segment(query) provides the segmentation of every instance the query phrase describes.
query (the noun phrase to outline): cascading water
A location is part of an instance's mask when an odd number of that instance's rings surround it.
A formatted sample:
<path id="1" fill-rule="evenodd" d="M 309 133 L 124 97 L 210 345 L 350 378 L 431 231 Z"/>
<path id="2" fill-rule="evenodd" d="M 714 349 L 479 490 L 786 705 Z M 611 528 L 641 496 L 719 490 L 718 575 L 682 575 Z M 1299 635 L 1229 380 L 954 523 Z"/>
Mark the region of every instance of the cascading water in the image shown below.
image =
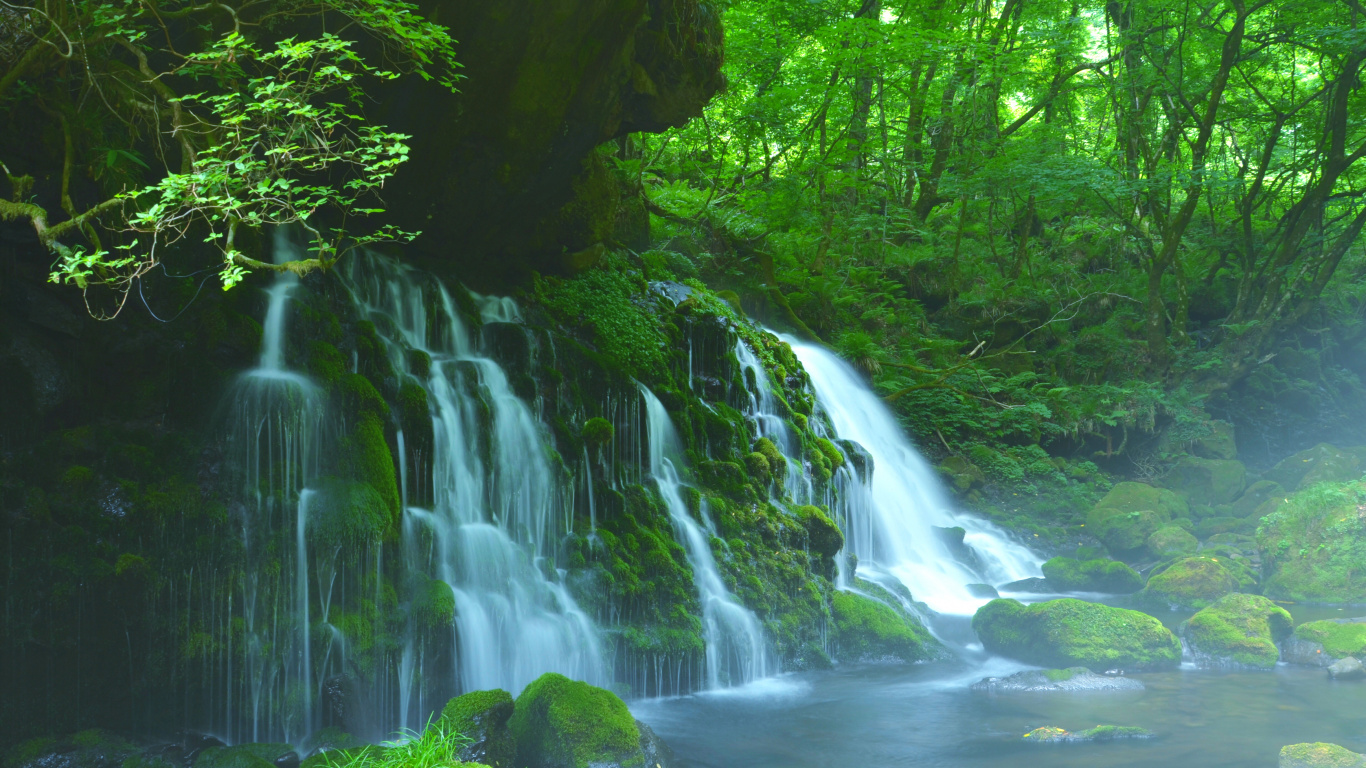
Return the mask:
<path id="1" fill-rule="evenodd" d="M 777 666 L 771 659 L 761 625 L 753 612 L 741 605 L 724 585 L 711 550 L 711 540 L 715 532 L 706 508 L 705 497 L 698 497 L 697 521 L 687 503 L 678 470 L 683 458 L 682 444 L 665 407 L 650 390 L 641 385 L 640 390 L 645 403 L 650 471 L 666 506 L 678 540 L 684 547 L 702 607 L 703 638 L 705 645 L 705 682 L 708 689 L 745 684 L 775 674 Z"/>
<path id="2" fill-rule="evenodd" d="M 316 682 L 310 652 L 307 528 L 309 482 L 319 476 L 324 453 L 326 408 L 323 395 L 310 380 L 285 368 L 284 351 L 287 305 L 300 280 L 292 272 L 281 272 L 269 289 L 259 365 L 238 378 L 231 398 L 228 444 L 244 491 L 238 512 L 241 522 L 241 544 L 248 566 L 234 591 L 238 605 L 227 604 L 227 623 L 241 621 L 243 646 L 235 653 L 230 643 L 218 650 L 225 688 L 210 707 L 209 719 L 214 729 L 228 738 L 258 740 L 269 738 L 301 739 L 317 726 L 314 708 Z M 298 257 L 298 250 L 284 230 L 277 230 L 274 243 L 277 262 Z M 233 663 L 239 659 L 244 668 L 234 676 Z"/>
<path id="3" fill-rule="evenodd" d="M 410 572 L 448 584 L 454 595 L 454 632 L 458 661 L 455 671 L 459 691 L 503 688 L 515 694 L 542 673 L 553 671 L 601 685 L 607 684 L 597 632 L 591 620 L 575 604 L 553 564 L 557 545 L 568 532 L 561 489 L 568 479 L 547 458 L 545 433 L 527 404 L 515 394 L 502 366 L 479 351 L 449 291 L 438 281 L 378 255 L 365 252 L 349 259 L 342 278 L 362 316 L 374 324 L 396 376 L 425 390 L 430 429 L 430 457 L 400 456 L 405 497 L 414 502 L 404 513 L 405 561 Z M 410 638 L 400 673 L 400 719 L 409 727 L 421 726 L 414 716 L 442 703 L 424 700 L 417 676 L 425 669 L 422 649 Z M 515 303 L 507 299 L 489 299 L 482 306 L 485 326 L 519 321 Z"/>
<path id="4" fill-rule="evenodd" d="M 810 475 L 804 471 L 801 462 L 796 458 L 801 456 L 801 447 L 791 428 L 781 414 L 766 371 L 754 350 L 742 339 L 737 339 L 735 351 L 747 388 L 748 403 L 745 412 L 755 427 L 757 436 L 771 440 L 785 459 L 788 468 L 783 477 L 784 491 L 791 500 L 799 504 L 812 504 L 814 492 Z"/>
<path id="5" fill-rule="evenodd" d="M 840 496 L 835 512 L 845 533 L 845 550 L 857 556 L 860 575 L 874 580 L 889 577 L 897 580 L 938 613 L 972 614 L 986 599 L 972 595 L 967 586 L 974 583 L 1000 584 L 1040 574 L 1040 560 L 1025 547 L 1010 540 L 1003 532 L 984 520 L 954 511 L 934 470 L 903 434 L 895 416 L 848 364 L 824 348 L 784 336 L 809 375 L 819 408 L 828 418 L 837 438 L 854 441 L 867 451 L 872 461 L 871 477 L 860 477 L 847 465 L 838 477 Z M 954 555 L 936 528 L 964 527 L 964 542 L 976 554 L 979 566 L 968 565 Z"/>

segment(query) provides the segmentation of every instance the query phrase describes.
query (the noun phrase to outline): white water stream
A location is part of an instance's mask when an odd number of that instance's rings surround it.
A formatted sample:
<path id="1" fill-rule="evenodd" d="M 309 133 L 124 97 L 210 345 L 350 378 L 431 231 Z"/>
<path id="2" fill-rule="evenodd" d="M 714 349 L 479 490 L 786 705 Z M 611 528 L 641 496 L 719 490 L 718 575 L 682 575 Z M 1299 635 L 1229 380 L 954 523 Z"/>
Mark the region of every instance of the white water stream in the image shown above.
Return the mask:
<path id="1" fill-rule="evenodd" d="M 871 478 L 860 478 L 847 463 L 838 476 L 841 493 L 837 516 L 845 535 L 845 549 L 858 557 L 859 574 L 876 580 L 889 575 L 904 584 L 915 597 L 939 613 L 969 615 L 988 600 L 970 594 L 969 583 L 1001 584 L 1041 574 L 1039 558 L 989 522 L 955 511 L 936 472 L 907 438 L 894 414 L 847 363 L 824 348 L 784 336 L 811 378 L 819 409 L 827 415 L 838 438 L 859 443 L 872 458 Z M 978 568 L 958 560 L 936 528 L 962 527 L 967 531 L 963 541 L 977 554 Z"/>

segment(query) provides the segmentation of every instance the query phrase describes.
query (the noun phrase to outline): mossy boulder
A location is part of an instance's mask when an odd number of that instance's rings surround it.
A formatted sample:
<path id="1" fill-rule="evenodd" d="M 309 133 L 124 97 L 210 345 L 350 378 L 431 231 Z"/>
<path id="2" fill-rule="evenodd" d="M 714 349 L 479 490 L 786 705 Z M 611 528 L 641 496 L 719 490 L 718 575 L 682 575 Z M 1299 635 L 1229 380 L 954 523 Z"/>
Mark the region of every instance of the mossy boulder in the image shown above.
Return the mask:
<path id="1" fill-rule="evenodd" d="M 326 477 L 316 483 L 315 491 L 308 496 L 309 511 L 307 527 L 308 541 L 314 546 L 332 548 L 341 545 L 355 545 L 380 540 L 392 523 L 390 507 L 382 495 L 371 485 L 353 480 L 331 477 Z"/>
<path id="2" fill-rule="evenodd" d="M 1045 726 L 1034 729 L 1023 735 L 1022 739 L 1029 743 L 1080 743 L 1152 738 L 1153 734 L 1145 729 L 1137 727 L 1105 725 L 1098 725 L 1092 728 L 1076 732 L 1070 732 L 1056 726 Z"/>
<path id="3" fill-rule="evenodd" d="M 1142 577 L 1123 562 L 1105 559 L 1080 560 L 1064 557 L 1055 557 L 1044 563 L 1042 569 L 1048 585 L 1061 591 L 1078 591 L 1126 594 L 1138 591 L 1143 587 Z"/>
<path id="4" fill-rule="evenodd" d="M 1346 483 L 1315 485 L 1295 493 L 1262 520 L 1257 539 L 1266 578 L 1264 593 L 1271 597 L 1306 602 L 1335 603 L 1357 603 L 1366 602 L 1366 528 L 1362 510 L 1366 508 L 1366 480 Z"/>
<path id="5" fill-rule="evenodd" d="M 1184 496 L 1190 504 L 1217 505 L 1230 503 L 1244 490 L 1247 471 L 1241 462 L 1228 459 L 1210 459 L 1188 456 L 1179 461 L 1167 476 L 1165 482 L 1169 488 Z"/>
<path id="6" fill-rule="evenodd" d="M 1247 518 L 1256 514 L 1261 507 L 1273 498 L 1282 498 L 1287 494 L 1279 483 L 1269 480 L 1260 480 L 1250 485 L 1230 507 L 1230 516 L 1240 518 Z"/>
<path id="7" fill-rule="evenodd" d="M 1293 640 L 1311 646 L 1304 650 L 1313 655 L 1308 659 L 1286 659 L 1293 661 L 1321 666 L 1332 660 L 1349 657 L 1366 658 L 1366 619 L 1355 618 L 1353 619 L 1335 619 L 1307 622 L 1296 627 L 1293 634 Z"/>
<path id="8" fill-rule="evenodd" d="M 844 546 L 844 536 L 838 526 L 821 508 L 811 505 L 804 505 L 796 508 L 797 514 L 807 532 L 810 551 L 823 557 L 834 557 Z"/>
<path id="9" fill-rule="evenodd" d="M 1154 604 L 1164 604 L 1177 608 L 1200 609 L 1213 603 L 1225 595 L 1238 591 L 1245 584 L 1227 558 L 1204 556 L 1192 556 L 1175 561 L 1163 570 L 1150 576 L 1147 584 L 1141 594 L 1145 601 Z"/>
<path id="10" fill-rule="evenodd" d="M 1185 634 L 1192 651 L 1200 658 L 1213 665 L 1232 665 L 1264 669 L 1273 669 L 1279 657 L 1278 645 L 1291 633 L 1292 620 L 1289 612 L 1262 596 L 1234 593 L 1225 596 L 1197 612 L 1186 626 Z"/>
<path id="11" fill-rule="evenodd" d="M 1121 555 L 1141 554 L 1149 536 L 1175 518 L 1188 516 L 1189 508 L 1185 501 L 1170 490 L 1136 482 L 1122 482 L 1115 485 L 1092 509 L 1088 515 L 1086 525 L 1089 533 L 1099 539 L 1111 552 Z"/>
<path id="12" fill-rule="evenodd" d="M 770 463 L 767 457 L 758 452 L 752 452 L 744 456 L 744 464 L 751 480 L 761 485 L 767 485 L 772 478 L 772 472 Z"/>
<path id="13" fill-rule="evenodd" d="M 1338 745 L 1326 743 L 1302 743 L 1283 747 L 1279 754 L 1279 768 L 1366 768 L 1366 757 Z"/>
<path id="14" fill-rule="evenodd" d="M 610 443 L 614 437 L 614 428 L 611 422 L 604 418 L 594 417 L 586 421 L 581 430 L 581 435 L 585 443 L 590 447 L 597 448 Z"/>
<path id="15" fill-rule="evenodd" d="M 251 743 L 229 747 L 213 747 L 206 749 L 197 756 L 193 763 L 194 768 L 276 768 L 276 760 L 295 752 L 290 744 L 260 743 Z"/>
<path id="16" fill-rule="evenodd" d="M 533 682 L 517 697 L 509 728 L 516 745 L 516 766 L 523 768 L 605 768 L 609 766 L 628 768 L 644 765 L 640 731 L 624 702 L 612 692 L 554 673 L 546 673 Z"/>
<path id="17" fill-rule="evenodd" d="M 1148 552 L 1154 557 L 1161 559 L 1193 554 L 1199 549 L 1199 542 L 1194 535 L 1178 525 L 1168 525 L 1160 528 L 1149 536 L 1146 544 Z"/>
<path id="18" fill-rule="evenodd" d="M 442 719 L 448 733 L 458 734 L 470 740 L 459 752 L 459 759 L 483 764 L 496 768 L 512 768 L 517 754 L 517 748 L 509 728 L 509 722 L 514 712 L 514 700 L 507 691 L 495 689 L 468 693 L 450 700 L 442 710 Z"/>
<path id="19" fill-rule="evenodd" d="M 966 458 L 959 456 L 951 456 L 938 466 L 938 470 L 953 487 L 960 491 L 965 492 L 983 484 L 985 480 L 985 476 L 981 469 Z"/>
<path id="20" fill-rule="evenodd" d="M 972 627 L 988 651 L 1037 665 L 1062 668 L 1076 666 L 1105 670 L 1114 668 L 1151 669 L 1177 666 L 1181 657 L 1180 641 L 1156 619 L 1141 612 L 1066 598 L 1026 606 L 1014 599 L 997 599 L 980 608 L 972 620 Z"/>
<path id="21" fill-rule="evenodd" d="M 749 483 L 749 477 L 745 468 L 734 462 L 709 460 L 701 462 L 698 467 L 703 483 L 711 487 L 733 496 L 742 496 Z"/>
<path id="22" fill-rule="evenodd" d="M 831 597 L 831 612 L 834 620 L 836 657 L 844 661 L 861 661 L 895 659 L 906 662 L 917 662 L 937 655 L 938 645 L 915 617 L 888 604 L 860 594 L 837 590 Z"/>
<path id="23" fill-rule="evenodd" d="M 120 768 L 126 762 L 138 761 L 140 757 L 138 747 L 121 736 L 101 729 L 89 729 L 61 738 L 40 737 L 23 742 L 3 753 L 3 765 L 7 768 Z"/>
<path id="24" fill-rule="evenodd" d="M 775 480 L 781 482 L 786 476 L 788 467 L 786 459 L 773 441 L 768 438 L 759 438 L 753 446 L 753 452 L 761 455 L 766 459 L 768 470 Z"/>
<path id="25" fill-rule="evenodd" d="M 1301 451 L 1282 460 L 1266 473 L 1266 478 L 1275 481 L 1288 490 L 1300 490 L 1322 482 L 1340 483 L 1360 479 L 1366 468 L 1363 463 L 1366 458 L 1366 448 L 1354 448 L 1346 449 L 1325 443 L 1320 443 L 1312 448 Z"/>
<path id="26" fill-rule="evenodd" d="M 1192 447 L 1193 452 L 1198 456 L 1208 459 L 1230 460 L 1237 458 L 1237 451 L 1234 425 L 1225 421 L 1214 421 L 1209 424 L 1210 430 L 1208 434 L 1195 440 Z"/>

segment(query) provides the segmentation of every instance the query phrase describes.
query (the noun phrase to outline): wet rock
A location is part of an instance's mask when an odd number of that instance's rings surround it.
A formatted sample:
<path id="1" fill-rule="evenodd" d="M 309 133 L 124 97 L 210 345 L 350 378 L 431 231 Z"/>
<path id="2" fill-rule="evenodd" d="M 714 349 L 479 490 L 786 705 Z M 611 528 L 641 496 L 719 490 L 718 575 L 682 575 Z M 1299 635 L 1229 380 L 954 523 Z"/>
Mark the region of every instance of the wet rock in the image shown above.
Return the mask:
<path id="1" fill-rule="evenodd" d="M 1123 677 L 1099 675 L 1084 667 L 1074 667 L 1066 669 L 1029 670 L 1002 677 L 988 677 L 971 685 L 973 690 L 996 693 L 1015 692 L 1064 692 L 1144 690 L 1144 685 L 1139 681 Z"/>
<path id="2" fill-rule="evenodd" d="M 1141 553 L 1150 535 L 1173 519 L 1187 516 L 1189 508 L 1186 502 L 1173 491 L 1137 482 L 1122 482 L 1117 484 L 1093 508 L 1088 515 L 1086 525 L 1089 533 L 1097 537 L 1114 553 Z"/>
<path id="3" fill-rule="evenodd" d="M 1348 657 L 1366 658 L 1366 618 L 1345 618 L 1307 622 L 1296 627 L 1294 633 L 1283 646 L 1282 655 L 1284 660 L 1290 663 L 1324 667 L 1331 665 L 1334 661 Z"/>
<path id="4" fill-rule="evenodd" d="M 1236 593 L 1225 596 L 1195 614 L 1183 628 L 1192 652 L 1204 666 L 1232 666 L 1263 669 L 1273 669 L 1279 657 L 1277 645 L 1291 633 L 1292 620 L 1289 613 L 1264 597 Z"/>
<path id="5" fill-rule="evenodd" d="M 528 686 L 516 700 L 508 726 L 517 746 L 516 766 L 530 768 L 625 768 L 645 765 L 642 733 L 623 701 L 609 691 L 553 673 L 547 673 Z"/>
<path id="6" fill-rule="evenodd" d="M 1199 543 L 1195 536 L 1185 529 L 1177 525 L 1170 524 L 1160 528 L 1148 537 L 1146 544 L 1148 552 L 1154 557 L 1160 560 L 1175 557 L 1194 554 L 1199 548 Z"/>
<path id="7" fill-rule="evenodd" d="M 1281 646 L 1281 660 L 1287 663 L 1307 666 L 1326 667 L 1335 660 L 1325 653 L 1321 643 L 1305 640 L 1296 635 L 1292 635 Z"/>
<path id="8" fill-rule="evenodd" d="M 509 728 L 509 722 L 514 712 L 514 700 L 507 691 L 496 689 L 468 693 L 451 699 L 442 710 L 443 725 L 452 733 L 459 734 L 471 740 L 458 753 L 459 760 L 481 763 L 498 768 L 507 768 L 512 765 L 516 754 L 516 746 Z"/>
<path id="9" fill-rule="evenodd" d="M 295 751 L 290 751 L 278 756 L 271 761 L 276 768 L 299 768 L 301 761 L 300 755 Z"/>
<path id="10" fill-rule="evenodd" d="M 1144 584 L 1141 576 L 1130 567 L 1118 561 L 1104 559 L 1082 560 L 1057 556 L 1044 563 L 1042 568 L 1048 585 L 1055 591 L 1077 591 L 1127 594 L 1140 590 Z"/>
<path id="11" fill-rule="evenodd" d="M 1153 737 L 1152 733 L 1143 728 L 1106 725 L 1099 725 L 1083 731 L 1070 732 L 1058 727 L 1048 726 L 1037 728 L 1023 735 L 1023 739 L 1030 743 L 1073 743 L 1102 742 L 1133 739 L 1148 739 Z"/>
<path id="12" fill-rule="evenodd" d="M 994 598 L 999 597 L 998 589 L 988 584 L 975 583 L 966 585 L 967 590 L 971 596 L 981 598 Z"/>
<path id="13" fill-rule="evenodd" d="M 1366 767 L 1366 757 L 1334 744 L 1322 743 L 1302 743 L 1283 747 L 1279 756 L 1279 768 L 1359 768 Z"/>
<path id="14" fill-rule="evenodd" d="M 897 660 L 907 662 L 921 661 L 936 655 L 939 647 L 916 617 L 894 605 L 895 599 L 888 595 L 888 600 L 880 600 L 858 593 L 838 591 L 831 596 L 835 652 L 838 659 L 844 661 L 868 661 Z"/>
<path id="15" fill-rule="evenodd" d="M 1045 578 L 1036 577 L 1032 577 L 1008 583 L 999 587 L 999 591 L 1005 593 L 1050 593 L 1055 591 Z"/>
<path id="16" fill-rule="evenodd" d="M 644 764 L 645 768 L 670 768 L 674 763 L 675 758 L 674 754 L 667 744 L 646 724 L 637 719 L 636 724 L 640 732 L 640 739 L 641 749 L 645 759 Z"/>
<path id="17" fill-rule="evenodd" d="M 1338 680 L 1358 680 L 1366 678 L 1366 668 L 1358 658 L 1349 656 L 1335 661 L 1327 667 L 1329 677 Z"/>
<path id="18" fill-rule="evenodd" d="M 1181 657 L 1180 641 L 1156 619 L 1140 612 L 1067 598 L 1062 598 L 1026 606 L 1013 599 L 996 599 L 978 610 L 972 621 L 972 627 L 988 651 L 1042 666 L 1059 667 L 1083 666 L 1094 669 L 1128 668 L 1141 669 L 1176 667 Z"/>
<path id="19" fill-rule="evenodd" d="M 1233 592 L 1255 589 L 1255 578 L 1233 559 L 1203 556 L 1184 557 L 1150 576 L 1147 584 L 1140 594 L 1141 599 L 1150 604 L 1192 609 L 1200 609 Z"/>

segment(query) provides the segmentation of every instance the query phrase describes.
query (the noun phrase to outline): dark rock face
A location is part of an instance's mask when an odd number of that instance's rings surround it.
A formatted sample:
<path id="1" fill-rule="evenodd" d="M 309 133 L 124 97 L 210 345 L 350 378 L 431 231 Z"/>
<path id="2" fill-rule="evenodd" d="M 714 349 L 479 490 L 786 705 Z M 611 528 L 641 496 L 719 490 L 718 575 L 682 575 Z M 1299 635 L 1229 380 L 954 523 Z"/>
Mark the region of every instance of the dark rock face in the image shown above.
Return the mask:
<path id="1" fill-rule="evenodd" d="M 511 265 L 549 269 L 565 265 L 560 255 L 584 250 L 612 236 L 623 197 L 616 180 L 592 150 L 605 142 L 635 132 L 659 132 L 699 115 L 706 102 L 723 87 L 720 16 L 714 5 L 694 0 L 431 0 L 422 7 L 434 20 L 451 27 L 464 77 L 454 98 L 429 84 L 407 84 L 389 96 L 382 122 L 413 136 L 413 159 L 389 194 L 390 212 L 424 234 L 413 246 L 448 264 L 453 259 L 484 270 L 510 266 L 504 257 L 514 257 Z"/>

